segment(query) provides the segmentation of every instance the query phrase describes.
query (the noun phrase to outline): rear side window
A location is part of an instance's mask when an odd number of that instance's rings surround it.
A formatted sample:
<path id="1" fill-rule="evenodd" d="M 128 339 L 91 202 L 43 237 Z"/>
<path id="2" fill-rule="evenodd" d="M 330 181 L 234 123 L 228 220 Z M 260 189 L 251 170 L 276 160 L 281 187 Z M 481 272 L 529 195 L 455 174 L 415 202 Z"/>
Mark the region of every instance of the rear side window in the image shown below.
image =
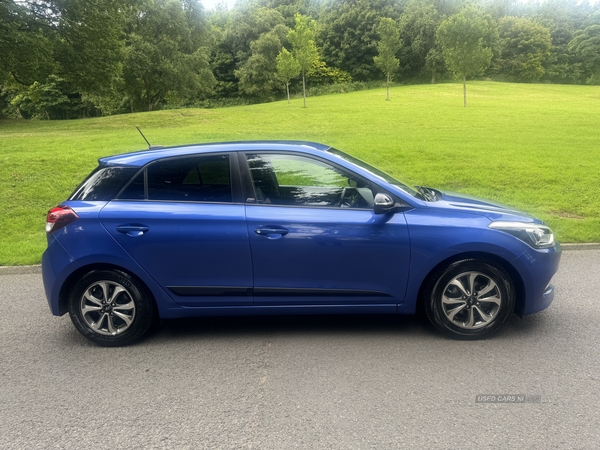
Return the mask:
<path id="1" fill-rule="evenodd" d="M 98 166 L 73 193 L 68 200 L 91 201 L 109 201 L 116 195 L 138 170 L 137 168 L 114 167 L 104 167 Z"/>
<path id="2" fill-rule="evenodd" d="M 165 160 L 152 163 L 131 182 L 119 197 L 121 199 L 129 199 L 136 200 L 146 198 L 147 191 L 147 200 L 164 201 L 222 202 L 232 202 L 232 194 L 229 155 L 204 155 L 198 156 Z"/>

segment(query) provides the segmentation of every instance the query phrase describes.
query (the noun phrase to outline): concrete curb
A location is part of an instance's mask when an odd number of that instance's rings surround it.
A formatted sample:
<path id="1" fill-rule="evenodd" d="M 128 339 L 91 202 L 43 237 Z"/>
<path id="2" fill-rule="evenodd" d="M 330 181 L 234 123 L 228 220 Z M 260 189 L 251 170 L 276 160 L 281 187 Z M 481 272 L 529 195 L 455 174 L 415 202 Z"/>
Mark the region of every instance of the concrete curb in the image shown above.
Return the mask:
<path id="1" fill-rule="evenodd" d="M 0 275 L 28 274 L 34 274 L 41 273 L 41 265 L 29 265 L 27 266 L 0 266 Z"/>
<path id="2" fill-rule="evenodd" d="M 9 275 L 32 274 L 36 274 L 41 273 L 41 265 L 29 265 L 25 266 L 0 266 L 0 275 Z M 596 250 L 600 249 L 600 243 L 572 244 L 566 243 L 568 244 L 561 244 L 561 248 L 565 251 L 584 250 Z"/>
<path id="3" fill-rule="evenodd" d="M 565 244 L 561 244 L 561 248 L 564 250 L 593 250 L 600 249 L 600 243 L 595 243 L 575 244 L 571 244 L 567 243 Z"/>

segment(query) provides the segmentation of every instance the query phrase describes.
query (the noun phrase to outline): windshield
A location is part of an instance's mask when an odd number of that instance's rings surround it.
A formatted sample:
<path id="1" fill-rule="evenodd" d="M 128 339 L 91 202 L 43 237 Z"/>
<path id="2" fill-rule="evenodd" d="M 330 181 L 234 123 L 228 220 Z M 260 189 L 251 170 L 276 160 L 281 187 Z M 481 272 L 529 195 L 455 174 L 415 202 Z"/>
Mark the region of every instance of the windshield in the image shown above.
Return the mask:
<path id="1" fill-rule="evenodd" d="M 423 199 L 423 195 L 418 190 L 403 183 L 386 173 L 354 157 L 336 149 L 331 148 L 326 151 L 354 164 L 389 183 L 401 189 L 407 193 L 419 199 Z"/>

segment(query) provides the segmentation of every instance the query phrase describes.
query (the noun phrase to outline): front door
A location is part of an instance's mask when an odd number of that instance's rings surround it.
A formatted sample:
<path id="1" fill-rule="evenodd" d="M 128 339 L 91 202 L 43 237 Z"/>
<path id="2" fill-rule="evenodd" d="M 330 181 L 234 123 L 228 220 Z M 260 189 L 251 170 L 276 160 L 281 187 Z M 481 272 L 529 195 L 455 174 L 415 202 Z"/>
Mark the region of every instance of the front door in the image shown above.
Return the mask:
<path id="1" fill-rule="evenodd" d="M 359 177 L 316 157 L 266 152 L 247 154 L 246 158 L 257 198 L 246 203 L 246 215 L 254 272 L 254 305 L 389 305 L 402 303 L 407 281 L 410 252 L 407 226 L 403 214 L 377 215 L 373 213 L 373 199 L 377 188 Z"/>

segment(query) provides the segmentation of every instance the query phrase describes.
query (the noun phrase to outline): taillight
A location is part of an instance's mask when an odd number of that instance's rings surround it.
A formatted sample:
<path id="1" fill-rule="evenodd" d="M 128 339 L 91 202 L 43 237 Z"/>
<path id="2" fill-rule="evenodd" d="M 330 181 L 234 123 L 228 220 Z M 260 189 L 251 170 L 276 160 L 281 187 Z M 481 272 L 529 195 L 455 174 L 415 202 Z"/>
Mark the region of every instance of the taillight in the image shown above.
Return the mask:
<path id="1" fill-rule="evenodd" d="M 46 233 L 49 234 L 54 232 L 61 228 L 62 228 L 77 220 L 79 218 L 75 211 L 68 206 L 57 206 L 48 211 L 46 225 Z"/>

